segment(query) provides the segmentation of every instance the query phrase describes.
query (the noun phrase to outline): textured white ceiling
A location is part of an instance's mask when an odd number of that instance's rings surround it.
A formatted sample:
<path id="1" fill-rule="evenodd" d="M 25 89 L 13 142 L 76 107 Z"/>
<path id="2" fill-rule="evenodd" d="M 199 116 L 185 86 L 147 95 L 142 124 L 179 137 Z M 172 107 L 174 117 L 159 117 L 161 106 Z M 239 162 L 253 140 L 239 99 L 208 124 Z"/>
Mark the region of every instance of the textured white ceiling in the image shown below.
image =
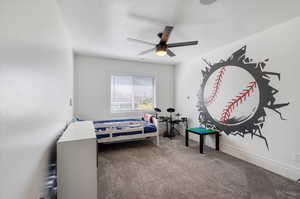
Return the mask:
<path id="1" fill-rule="evenodd" d="M 175 64 L 192 58 L 218 47 L 268 28 L 272 26 L 286 21 L 300 15 L 300 0 L 218 0 L 214 3 L 209 5 L 200 4 L 200 0 L 57 0 L 62 9 L 66 26 L 72 39 L 74 50 L 78 53 L 97 55 L 118 58 L 158 62 Z M 140 56 L 138 53 L 152 47 L 144 44 L 134 43 L 127 40 L 127 37 L 135 38 L 156 43 L 160 39 L 155 35 L 159 32 L 162 31 L 165 25 L 173 25 L 174 29 L 170 38 L 169 42 L 177 42 L 193 40 L 199 40 L 199 46 L 192 46 L 176 48 L 172 49 L 177 56 L 172 58 L 167 56 L 163 57 L 159 57 L 152 53 Z"/>

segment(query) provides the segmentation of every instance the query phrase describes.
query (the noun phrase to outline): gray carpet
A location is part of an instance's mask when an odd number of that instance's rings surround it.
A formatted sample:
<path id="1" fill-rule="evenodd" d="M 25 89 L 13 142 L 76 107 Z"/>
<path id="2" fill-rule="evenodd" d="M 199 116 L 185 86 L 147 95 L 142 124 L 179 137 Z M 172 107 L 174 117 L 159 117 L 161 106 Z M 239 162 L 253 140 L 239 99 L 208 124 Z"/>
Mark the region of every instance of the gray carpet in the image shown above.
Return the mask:
<path id="1" fill-rule="evenodd" d="M 300 184 L 292 181 L 256 166 L 223 153 L 213 151 L 206 147 L 204 155 L 199 154 L 198 147 L 198 143 L 191 141 L 188 148 L 184 146 L 184 140 L 182 136 L 177 136 L 176 139 L 161 138 L 161 144 L 158 149 L 150 140 L 106 145 L 101 145 L 99 151 L 99 168 L 98 172 L 99 180 L 99 198 L 104 199 L 198 199 L 300 199 Z"/>

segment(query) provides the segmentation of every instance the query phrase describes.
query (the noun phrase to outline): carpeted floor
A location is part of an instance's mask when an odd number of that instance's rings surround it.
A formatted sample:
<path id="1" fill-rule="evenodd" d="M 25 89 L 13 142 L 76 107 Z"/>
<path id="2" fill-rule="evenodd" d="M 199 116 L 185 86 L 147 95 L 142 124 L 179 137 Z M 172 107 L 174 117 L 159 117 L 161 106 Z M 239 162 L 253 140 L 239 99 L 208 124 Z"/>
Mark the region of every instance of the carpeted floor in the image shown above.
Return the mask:
<path id="1" fill-rule="evenodd" d="M 198 150 L 198 143 L 191 141 L 188 148 L 184 146 L 184 140 L 182 136 L 177 136 L 176 139 L 161 138 L 161 144 L 159 148 L 157 147 L 149 140 L 107 145 L 100 146 L 98 175 L 99 179 L 99 198 L 102 199 L 300 199 L 300 184 L 289 180 L 251 164 L 228 155 L 221 152 L 216 152 L 206 147 L 205 154 L 201 155 Z"/>

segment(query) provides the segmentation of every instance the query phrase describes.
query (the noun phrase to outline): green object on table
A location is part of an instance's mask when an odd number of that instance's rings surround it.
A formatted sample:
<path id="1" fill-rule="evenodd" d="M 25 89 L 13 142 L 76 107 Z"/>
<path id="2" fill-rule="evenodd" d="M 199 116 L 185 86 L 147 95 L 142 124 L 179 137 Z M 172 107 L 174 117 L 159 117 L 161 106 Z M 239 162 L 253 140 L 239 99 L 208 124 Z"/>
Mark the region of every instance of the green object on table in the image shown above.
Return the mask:
<path id="1" fill-rule="evenodd" d="M 196 128 L 187 128 L 188 131 L 192 131 L 196 133 L 203 134 L 201 133 L 205 134 L 210 133 L 215 133 L 220 131 L 218 131 L 213 129 L 209 129 L 198 127 Z"/>
<path id="2" fill-rule="evenodd" d="M 220 132 L 217 130 L 213 129 L 209 129 L 200 127 L 195 127 L 197 128 L 186 128 L 185 134 L 186 133 L 185 137 L 185 141 L 187 148 L 189 145 L 189 133 L 193 133 L 199 135 L 199 139 L 200 144 L 199 147 L 200 153 L 203 153 L 204 140 L 204 136 L 209 135 L 215 135 L 215 140 L 216 150 L 219 151 L 219 140 Z"/>

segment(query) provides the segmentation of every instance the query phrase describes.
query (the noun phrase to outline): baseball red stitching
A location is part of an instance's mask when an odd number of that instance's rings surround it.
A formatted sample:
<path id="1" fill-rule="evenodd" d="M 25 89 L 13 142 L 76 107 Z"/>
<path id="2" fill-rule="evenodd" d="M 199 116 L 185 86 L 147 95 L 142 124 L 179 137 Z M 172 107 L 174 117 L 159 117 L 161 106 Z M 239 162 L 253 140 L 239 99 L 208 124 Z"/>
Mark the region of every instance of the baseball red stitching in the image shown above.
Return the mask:
<path id="1" fill-rule="evenodd" d="M 227 106 L 225 106 L 225 107 L 222 114 L 221 113 L 221 117 L 220 121 L 223 123 L 228 123 L 230 116 L 234 109 L 244 102 L 246 100 L 247 96 L 249 97 L 254 91 L 254 90 L 257 86 L 257 85 L 256 81 L 253 81 L 249 82 L 247 87 L 237 96 L 230 101 L 229 101 Z"/>
<path id="2" fill-rule="evenodd" d="M 217 96 L 218 92 L 220 88 L 220 86 L 224 76 L 224 74 L 226 70 L 225 66 L 223 67 L 222 67 L 218 73 L 218 74 L 214 82 L 214 86 L 212 92 L 213 93 L 209 96 L 208 100 L 208 104 L 210 104 L 214 102 Z"/>

